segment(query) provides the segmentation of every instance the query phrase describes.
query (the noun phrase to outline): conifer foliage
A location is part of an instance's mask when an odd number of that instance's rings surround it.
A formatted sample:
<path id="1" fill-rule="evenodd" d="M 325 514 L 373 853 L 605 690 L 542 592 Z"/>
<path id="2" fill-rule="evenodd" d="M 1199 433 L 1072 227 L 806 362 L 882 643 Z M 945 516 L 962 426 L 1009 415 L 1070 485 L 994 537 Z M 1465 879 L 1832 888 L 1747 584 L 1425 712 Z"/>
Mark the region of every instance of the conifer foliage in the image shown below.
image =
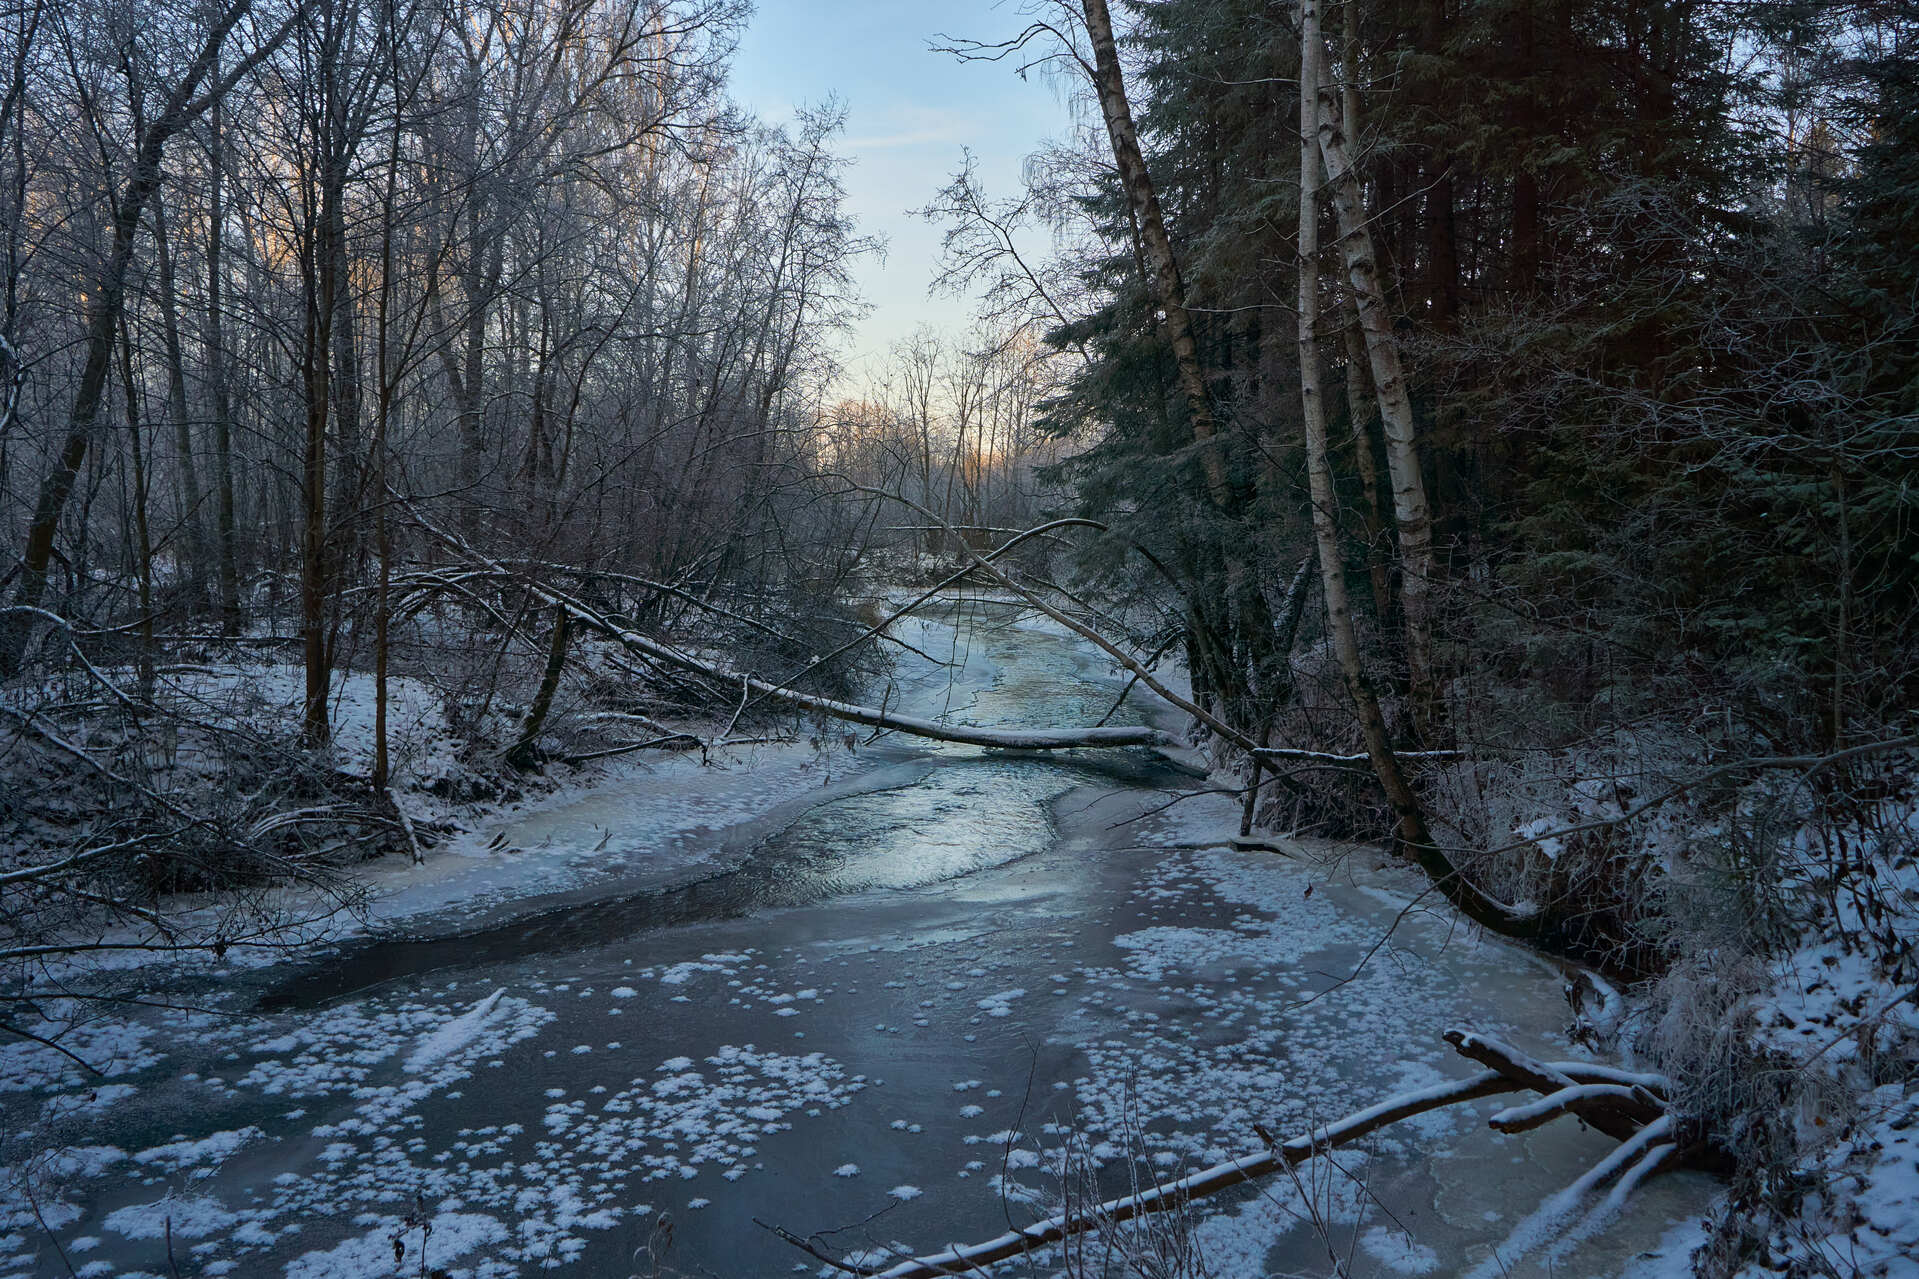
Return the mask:
<path id="1" fill-rule="evenodd" d="M 1392 750 L 1415 763 L 1422 800 L 1426 854 L 1508 844 L 1522 805 L 1485 794 L 1487 777 L 1565 787 L 1564 803 L 1603 774 L 1624 809 L 1700 769 L 1762 757 L 1816 757 L 1908 736 L 1919 679 L 1915 584 L 1919 386 L 1914 362 L 1919 96 L 1910 5 L 1708 6 L 1679 1 L 1353 0 L 1325 8 L 1316 137 L 1297 126 L 1301 6 L 1248 0 L 1156 0 L 1117 6 L 1117 70 L 1074 48 L 1101 105 L 1076 145 L 1054 151 L 1036 190 L 1072 228 L 1082 307 L 1053 332 L 1056 345 L 1088 357 L 1047 407 L 1054 428 L 1092 442 L 1065 465 L 1085 511 L 1113 531 L 1087 565 L 1114 586 L 1154 592 L 1183 635 L 1198 698 L 1237 731 L 1229 749 L 1273 745 L 1356 753 L 1365 723 L 1315 626 L 1281 636 L 1270 621 L 1296 566 L 1312 555 L 1314 501 L 1300 419 L 1299 174 L 1324 171 L 1312 348 L 1325 363 L 1328 487 L 1364 674 L 1378 690 Z M 1671 957 L 1638 923 L 1637 872 L 1610 859 L 1634 837 L 1611 829 L 1588 837 L 1608 869 L 1543 868 L 1537 851 L 1478 855 L 1474 876 L 1523 933 L 1639 973 Z M 1267 774 L 1262 803 L 1333 832 L 1386 830 L 1372 787 Z M 1103 77 L 1122 74 L 1141 162 L 1128 157 Z M 1175 570 L 1177 592 L 1133 571 L 1139 546 Z M 1096 32 L 1105 4 L 1056 4 Z M 1190 343 L 1206 395 L 1191 395 Z"/>

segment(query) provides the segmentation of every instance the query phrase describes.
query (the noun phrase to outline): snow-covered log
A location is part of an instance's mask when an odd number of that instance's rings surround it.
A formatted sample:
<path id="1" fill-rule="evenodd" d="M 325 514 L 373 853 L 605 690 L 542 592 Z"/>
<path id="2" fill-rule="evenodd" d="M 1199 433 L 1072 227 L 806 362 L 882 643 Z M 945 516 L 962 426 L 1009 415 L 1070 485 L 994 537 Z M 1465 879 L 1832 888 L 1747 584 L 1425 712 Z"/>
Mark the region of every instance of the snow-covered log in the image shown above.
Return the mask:
<path id="1" fill-rule="evenodd" d="M 1498 1041 L 1466 1031 L 1448 1030 L 1443 1037 L 1461 1054 L 1488 1067 L 1466 1079 L 1396 1096 L 1302 1135 L 1172 1181 L 1079 1210 L 1060 1213 L 984 1241 L 873 1266 L 833 1257 L 790 1231 L 768 1225 L 781 1238 L 843 1273 L 879 1279 L 924 1279 L 983 1274 L 986 1267 L 1087 1232 L 1103 1229 L 1149 1214 L 1182 1208 L 1191 1201 L 1274 1173 L 1349 1144 L 1377 1130 L 1419 1114 L 1476 1099 L 1528 1090 L 1548 1094 L 1538 1102 L 1497 1112 L 1491 1125 L 1500 1129 L 1502 1117 L 1538 1114 L 1543 1120 L 1571 1113 L 1623 1143 L 1564 1193 L 1568 1201 L 1625 1173 L 1615 1198 L 1680 1157 L 1676 1120 L 1653 1090 L 1665 1088 L 1664 1079 L 1585 1062 L 1542 1063 Z M 1513 1122 L 1511 1130 L 1537 1125 Z"/>
<path id="2" fill-rule="evenodd" d="M 1159 746 L 1174 744 L 1170 735 L 1149 727 L 1118 726 L 1056 729 L 990 728 L 955 725 L 809 694 L 729 670 L 632 631 L 612 627 L 609 631 L 613 638 L 651 658 L 723 681 L 742 683 L 758 695 L 841 720 L 936 740 L 1006 749 L 1051 750 L 1084 747 Z"/>
<path id="3" fill-rule="evenodd" d="M 1629 1089 L 1618 1089 L 1632 1104 L 1622 1104 L 1618 1094 L 1589 1093 L 1564 1071 L 1534 1059 L 1497 1040 L 1457 1029 L 1446 1031 L 1443 1037 L 1463 1056 L 1487 1066 L 1523 1086 L 1559 1100 L 1554 1114 L 1572 1113 L 1599 1131 L 1622 1141 L 1631 1138 L 1648 1119 L 1656 1116 L 1662 1108 L 1649 1092 L 1644 1094 L 1650 1108 Z"/>
<path id="4" fill-rule="evenodd" d="M 1295 1138 L 1138 1193 L 1107 1201 L 1087 1210 L 1059 1214 L 974 1245 L 952 1245 L 942 1251 L 903 1260 L 886 1267 L 857 1265 L 825 1256 L 784 1230 L 780 1235 L 846 1273 L 890 1279 L 938 1279 L 943 1276 L 975 1275 L 984 1267 L 1082 1233 L 1183 1206 L 1190 1201 L 1265 1176 L 1349 1144 L 1377 1130 L 1410 1117 L 1462 1102 L 1516 1090 L 1522 1086 L 1490 1069 L 1463 1080 L 1397 1096 Z"/>
<path id="5" fill-rule="evenodd" d="M 1116 726 L 1060 729 L 988 728 L 951 724 L 806 693 L 745 674 L 695 656 L 662 641 L 622 627 L 583 604 L 543 584 L 530 583 L 530 589 L 554 603 L 564 606 L 580 621 L 650 659 L 752 690 L 754 694 L 841 720 L 930 739 L 1004 749 L 1051 750 L 1090 747 L 1157 746 L 1174 745 L 1172 736 L 1151 727 Z"/>
<path id="6" fill-rule="evenodd" d="M 1575 1112 L 1579 1108 L 1606 1105 L 1646 1122 L 1658 1117 L 1662 1109 L 1657 1099 L 1637 1088 L 1608 1083 L 1574 1083 L 1529 1103 L 1504 1109 L 1491 1116 L 1488 1125 L 1501 1132 L 1511 1134 L 1539 1127 L 1562 1115 Z"/>
<path id="7" fill-rule="evenodd" d="M 1324 752 L 1293 748 L 1261 746 L 1251 752 L 1258 758 L 1269 761 L 1292 761 L 1365 767 L 1372 757 L 1366 753 L 1342 753 Z M 1466 758 L 1465 752 L 1454 750 L 1396 751 L 1396 759 L 1435 762 L 1450 762 Z"/>
<path id="8" fill-rule="evenodd" d="M 1545 1064 L 1550 1068 L 1581 1082 L 1599 1082 L 1623 1084 L 1643 1088 L 1663 1100 L 1671 1094 L 1673 1086 L 1669 1077 L 1658 1073 L 1629 1071 L 1595 1062 L 1577 1061 L 1558 1061 Z"/>

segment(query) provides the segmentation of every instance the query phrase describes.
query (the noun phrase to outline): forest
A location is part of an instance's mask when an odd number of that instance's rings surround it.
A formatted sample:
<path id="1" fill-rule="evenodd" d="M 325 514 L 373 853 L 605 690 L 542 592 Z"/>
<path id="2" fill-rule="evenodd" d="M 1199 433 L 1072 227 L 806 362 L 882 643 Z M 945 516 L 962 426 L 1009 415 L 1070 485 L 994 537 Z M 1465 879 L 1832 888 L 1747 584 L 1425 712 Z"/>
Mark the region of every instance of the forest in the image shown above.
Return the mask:
<path id="1" fill-rule="evenodd" d="M 945 237 L 934 288 L 973 301 L 968 330 L 913 329 L 855 375 L 862 265 L 887 251 L 852 208 L 843 101 L 768 120 L 741 105 L 735 49 L 758 15 L 744 0 L 6 0 L 0 46 L 0 1275 L 729 1273 L 1202 1275 L 1494 1273 L 1856 1277 L 1919 1270 L 1919 5 L 1907 0 L 1056 0 L 924 15 L 927 56 L 1052 85 L 1066 111 L 1013 190 L 993 190 L 970 154 L 907 202 Z M 583 1017 L 562 1002 L 634 992 L 661 1080 L 603 1104 L 637 1125 L 568 1147 L 592 1044 L 485 1073 Z M 944 1111 L 1028 1095 L 994 1138 L 946 1133 L 902 1098 L 924 1083 Z M 1431 1207 L 1451 1150 L 1503 1187 L 1480 1223 Z M 923 1055 L 833 1038 L 829 995 Z M 670 1213 L 629 1195 L 716 1166 Z M 1571 1130 L 1522 1172 L 1496 1142 Z M 1087 922 L 1050 933 L 1006 903 L 1032 900 Z M 904 1180 L 873 1203 L 854 1197 L 862 1168 Z M 1517 1092 L 1485 1121 L 1460 1107 Z"/>

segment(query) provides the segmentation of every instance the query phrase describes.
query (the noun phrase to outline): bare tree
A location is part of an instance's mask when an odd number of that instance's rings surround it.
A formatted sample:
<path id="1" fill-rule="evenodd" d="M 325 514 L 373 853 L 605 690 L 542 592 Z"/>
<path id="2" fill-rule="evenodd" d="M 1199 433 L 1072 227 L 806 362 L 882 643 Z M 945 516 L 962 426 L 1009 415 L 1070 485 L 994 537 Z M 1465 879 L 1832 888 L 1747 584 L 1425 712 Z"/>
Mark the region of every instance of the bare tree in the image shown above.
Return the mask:
<path id="1" fill-rule="evenodd" d="M 191 60 L 174 81 L 158 109 L 149 119 L 140 109 L 129 146 L 130 171 L 123 188 L 115 196 L 111 213 L 111 242 L 87 304 L 84 364 L 72 402 L 65 441 L 42 483 L 25 545 L 16 602 L 31 609 L 41 603 L 60 519 L 93 440 L 125 297 L 139 224 L 162 179 L 162 162 L 167 144 L 287 38 L 305 9 L 298 4 L 282 23 L 221 77 L 213 75 L 226 40 L 252 11 L 252 0 L 235 0 L 214 17 Z M 0 635 L 0 673 L 19 662 L 30 631 L 24 624 L 15 624 L 12 635 Z M 129 53 L 120 63 L 130 96 L 144 100 L 146 72 Z"/>

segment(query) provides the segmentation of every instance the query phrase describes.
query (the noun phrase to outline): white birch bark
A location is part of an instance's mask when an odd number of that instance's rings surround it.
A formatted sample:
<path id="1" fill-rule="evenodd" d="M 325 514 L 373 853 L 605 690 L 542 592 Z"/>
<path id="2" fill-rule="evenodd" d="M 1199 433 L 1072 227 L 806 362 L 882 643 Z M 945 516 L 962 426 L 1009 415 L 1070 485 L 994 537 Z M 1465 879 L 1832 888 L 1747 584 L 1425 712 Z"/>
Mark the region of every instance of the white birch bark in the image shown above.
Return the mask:
<path id="1" fill-rule="evenodd" d="M 1117 166 L 1133 214 L 1143 259 L 1160 303 L 1166 335 L 1174 355 L 1181 390 L 1187 400 L 1192 429 L 1214 503 L 1224 501 L 1226 478 L 1215 426 L 1186 303 L 1183 282 L 1150 173 L 1146 167 L 1127 95 L 1106 0 L 1082 0 L 1083 15 L 1094 54 L 1093 80 Z"/>
<path id="2" fill-rule="evenodd" d="M 1305 30 L 1301 53 L 1300 152 L 1298 236 L 1298 344 L 1303 420 L 1313 526 L 1330 637 L 1376 775 L 1396 814 L 1401 840 L 1410 848 L 1431 844 L 1421 810 L 1392 749 L 1378 701 L 1366 675 L 1352 619 L 1337 524 L 1336 497 L 1328 452 L 1327 428 L 1316 330 L 1319 318 L 1319 244 L 1317 194 L 1320 186 L 1321 158 L 1315 140 L 1318 129 L 1319 42 L 1317 0 L 1302 0 L 1302 19 Z"/>
<path id="3" fill-rule="evenodd" d="M 1426 734 L 1436 725 L 1439 707 L 1433 654 L 1431 589 L 1436 577 L 1430 505 L 1420 469 L 1414 419 L 1399 346 L 1393 330 L 1365 210 L 1361 183 L 1349 152 L 1347 114 L 1337 87 L 1322 75 L 1317 88 L 1314 128 L 1330 186 L 1347 272 L 1360 322 L 1381 416 L 1402 568 L 1401 603 L 1405 623 L 1409 681 L 1419 728 Z M 1324 44 L 1315 12 L 1308 40 L 1316 58 L 1324 64 Z"/>
<path id="4" fill-rule="evenodd" d="M 1418 863 L 1449 903 L 1473 921 L 1509 935 L 1528 935 L 1538 923 L 1487 896 L 1461 874 L 1432 838 L 1420 803 L 1390 743 L 1385 722 L 1365 671 L 1354 631 L 1339 544 L 1317 344 L 1319 251 L 1317 199 L 1323 149 L 1312 145 L 1314 132 L 1324 141 L 1323 48 L 1316 0 L 1302 0 L 1301 149 L 1299 224 L 1299 344 L 1303 415 L 1314 529 L 1331 637 L 1377 780 L 1395 815 L 1402 852 Z"/>

